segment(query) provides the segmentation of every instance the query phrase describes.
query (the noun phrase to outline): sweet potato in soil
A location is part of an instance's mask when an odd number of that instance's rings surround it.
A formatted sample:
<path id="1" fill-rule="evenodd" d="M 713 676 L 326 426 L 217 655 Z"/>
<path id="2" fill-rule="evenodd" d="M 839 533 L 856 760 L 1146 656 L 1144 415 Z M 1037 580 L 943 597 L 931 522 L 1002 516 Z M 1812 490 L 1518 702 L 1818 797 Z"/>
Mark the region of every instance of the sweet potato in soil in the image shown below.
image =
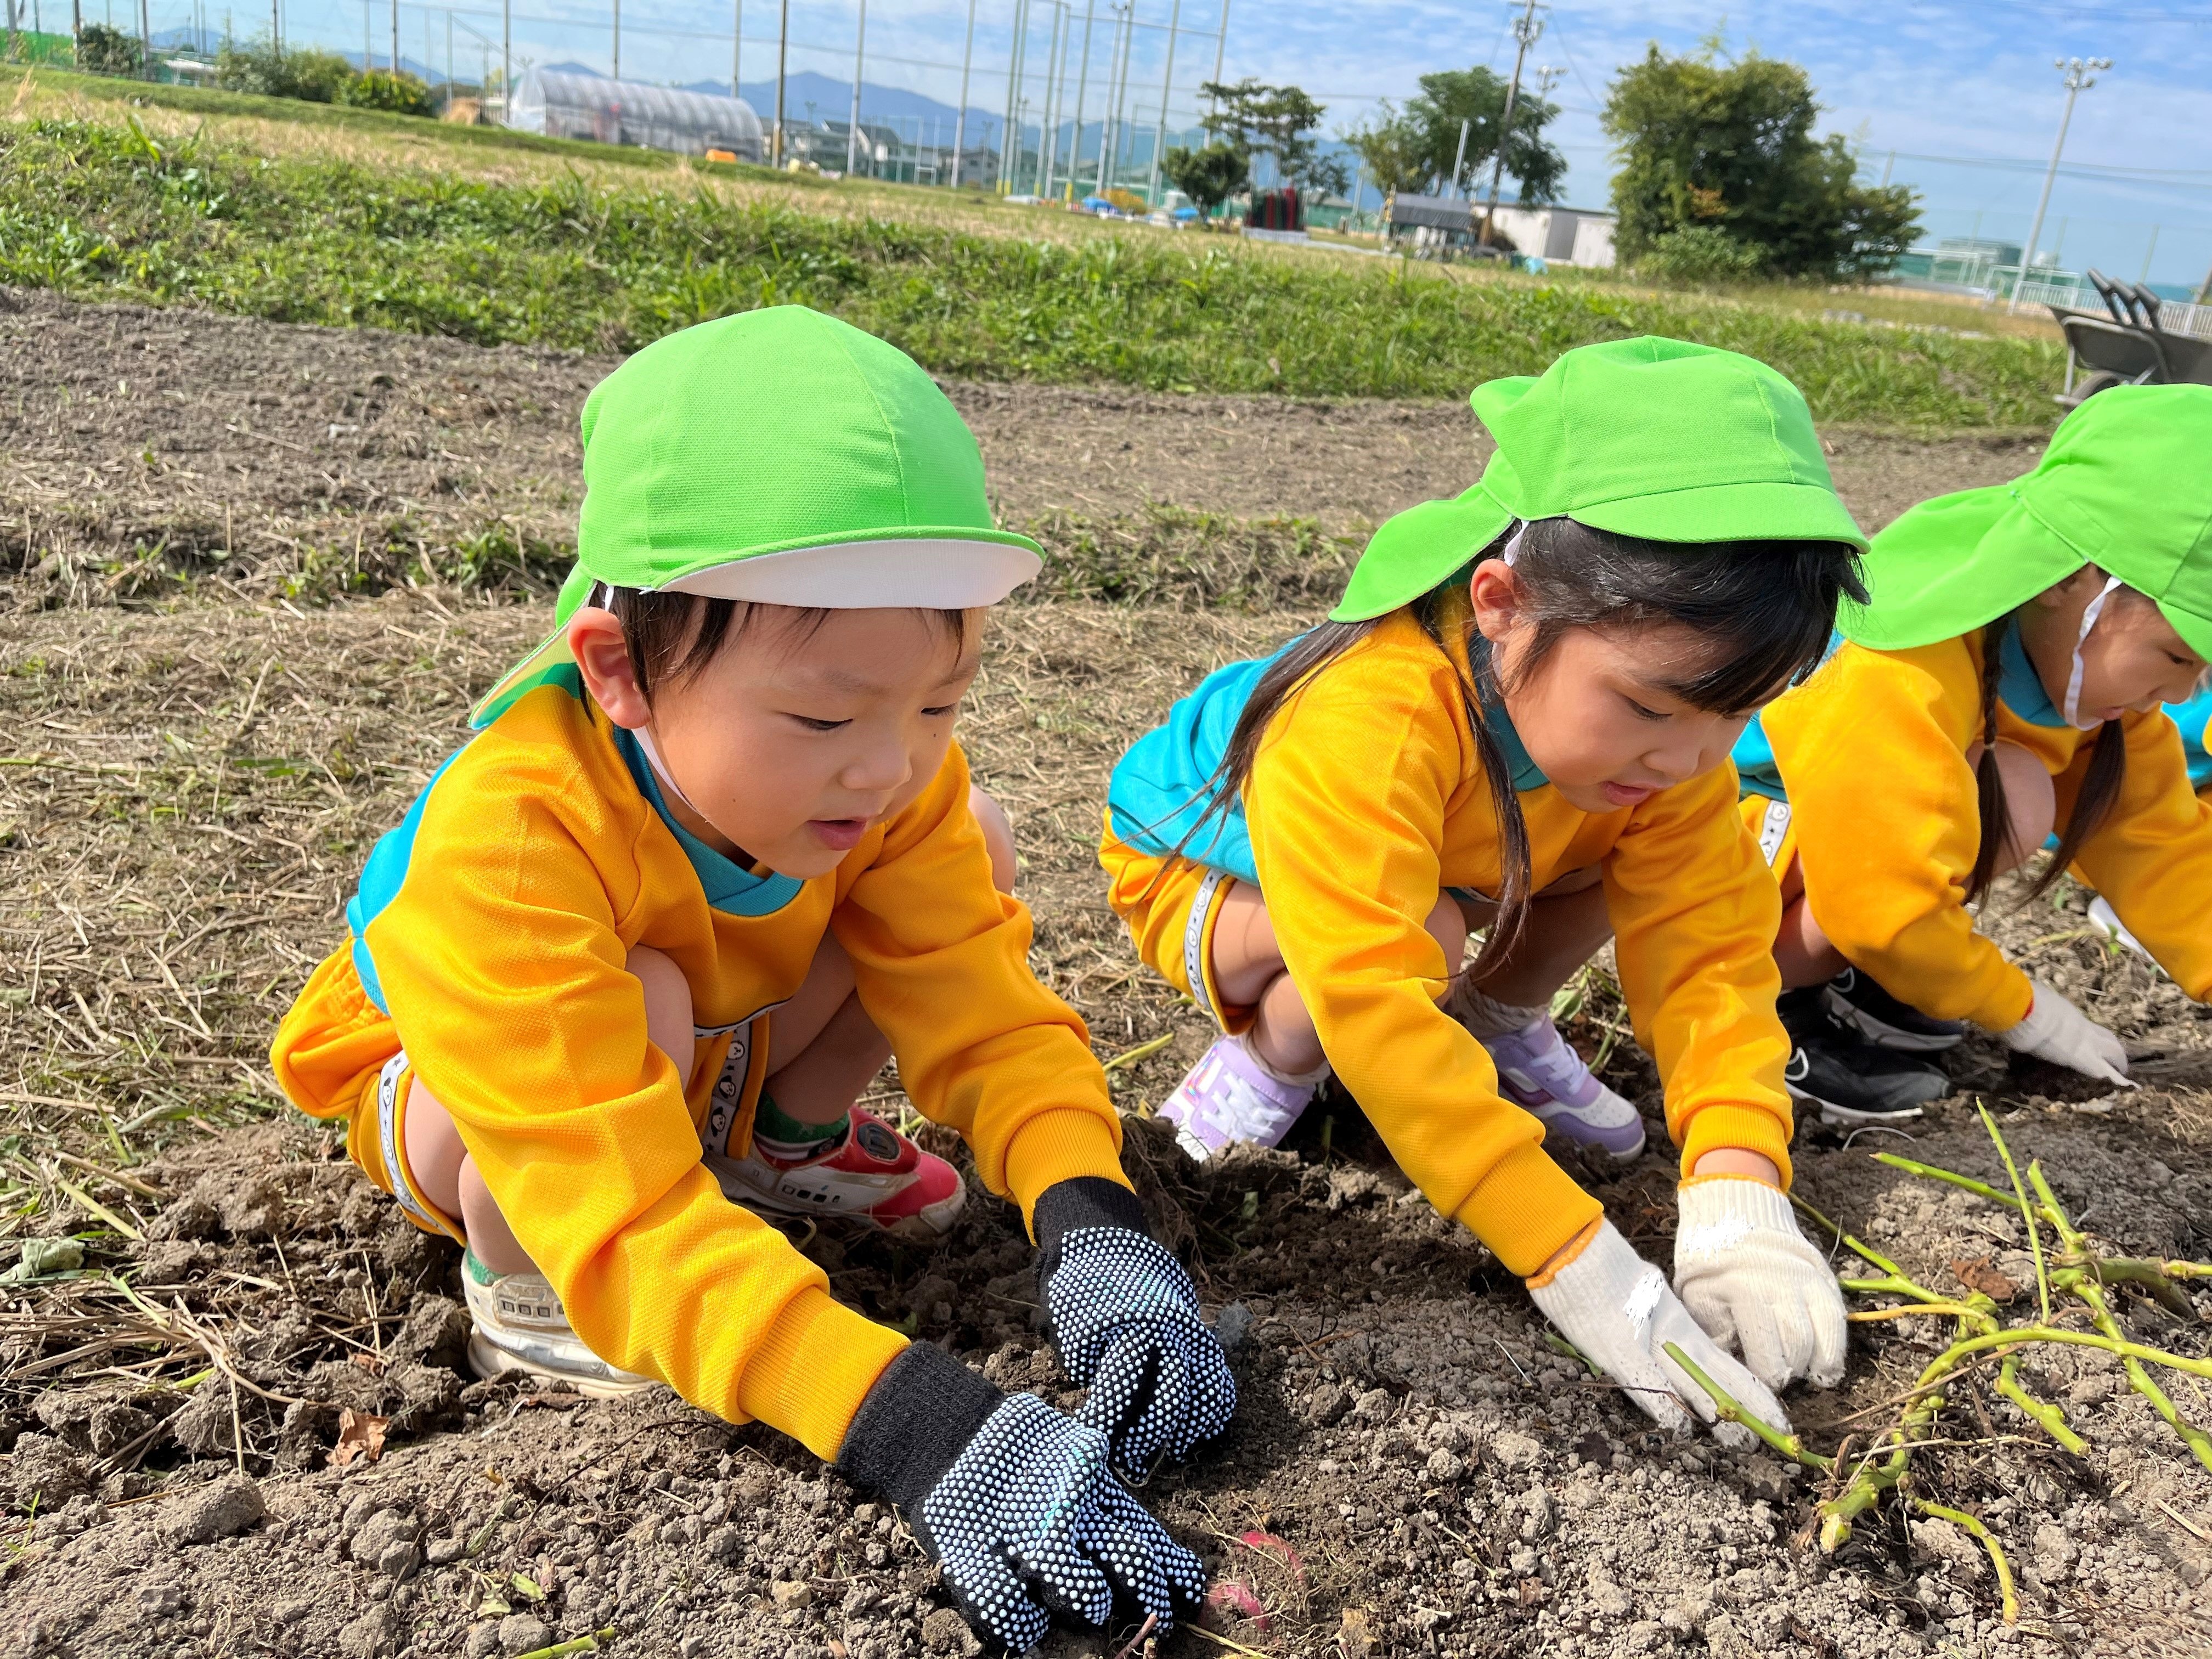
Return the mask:
<path id="1" fill-rule="evenodd" d="M 519 1655 L 593 1634 L 615 1654 L 886 1656 L 972 1650 L 903 1525 L 771 1431 L 716 1421 L 662 1391 L 611 1405 L 468 1376 L 453 1249 L 416 1231 L 352 1170 L 331 1131 L 278 1108 L 261 1055 L 276 1018 L 342 927 L 337 910 L 368 848 L 457 740 L 468 701 L 544 626 L 544 609 L 448 586 L 307 608 L 237 565 L 161 605 L 87 573 L 101 517 L 88 513 L 51 546 L 32 525 L 0 659 L 0 921 L 11 969 L 0 988 L 0 1180 L 9 1217 L 0 1267 L 33 1239 L 79 1239 L 0 1295 L 0 1644 L 21 1655 Z M 1286 1151 L 1192 1166 L 1146 1113 L 1204 1047 L 1204 1025 L 1133 962 L 1091 862 L 1103 772 L 1123 744 L 1212 665 L 1280 641 L 1311 610 L 1170 610 L 1073 598 L 1022 606 L 1000 619 L 963 741 L 1019 828 L 1040 972 L 1085 1012 L 1103 1058 L 1168 1042 L 1114 1071 L 1133 1176 L 1234 1342 L 1243 1403 L 1229 1436 L 1142 1493 L 1238 1594 L 1162 1652 L 1323 1655 L 2201 1653 L 2211 1650 L 2212 1481 L 2100 1355 L 2035 1350 L 2024 1377 L 2092 1443 L 2070 1458 L 1972 1372 L 1915 1463 L 1917 1493 L 1985 1520 L 2022 1577 L 2022 1619 L 2004 1627 L 1985 1557 L 1962 1531 L 1883 1509 L 1832 1559 L 1804 1540 L 1812 1482 L 1772 1457 L 1660 1438 L 1621 1397 L 1548 1346 L 1518 1284 L 1399 1176 L 1350 1099 L 1324 1097 Z M 1988 923 L 2016 954 L 2124 1033 L 2146 1087 L 2111 1097 L 1977 1039 L 1946 1060 L 1959 1089 L 1903 1142 L 1800 1131 L 1799 1191 L 1928 1284 L 2034 1292 L 2028 1242 L 2015 1214 L 1872 1163 L 1877 1145 L 2003 1183 L 1969 1097 L 1995 1103 L 2020 1158 L 2039 1157 L 2075 1215 L 2116 1253 L 2204 1256 L 2212 1192 L 2212 1023 L 2172 986 L 2088 933 L 2071 890 L 2055 904 L 1994 905 Z M 953 1237 L 927 1251 L 829 1230 L 794 1231 L 846 1298 L 969 1359 L 1001 1383 L 1073 1402 L 1036 1319 L 1030 1249 L 1011 1208 L 979 1193 Z M 1427 432 L 1413 413 L 1244 403 L 1233 417 L 1307 439 L 1252 452 L 1275 486 L 1216 502 L 1178 459 L 1121 487 L 1183 506 L 1257 511 L 1270 499 L 1341 525 L 1461 484 L 1460 451 L 1437 452 L 1370 498 L 1323 489 L 1330 465 L 1371 478 L 1376 431 Z M 92 355 L 102 338 L 170 366 L 210 337 L 291 366 L 393 364 L 440 351 L 479 376 L 525 356 L 166 315 L 167 343 L 138 317 L 14 299 Z M 1875 1431 L 1940 1342 L 1924 1321 L 1856 1327 L 1846 1384 L 1788 1401 L 1816 1448 Z M 995 389 L 1093 451 L 1223 410 Z M 184 398 L 111 399 L 80 439 L 91 501 L 221 378 Z M 1582 1170 L 1631 1237 L 1663 1262 L 1674 1223 L 1672 1161 L 1656 1150 L 1630 1168 Z M 1659 1125 L 1656 1080 L 1597 976 L 1569 1033 Z M 283 523 L 307 465 L 253 451 L 221 443 L 232 526 Z M 507 445 L 504 479 L 560 475 L 580 367 L 528 446 L 492 416 L 450 436 Z M 2210 1296 L 2188 1322 L 2135 1300 L 2123 1316 L 2146 1341 L 2203 1354 Z M 18 417 L 3 473 L 20 516 L 27 479 L 60 491 Z M 1916 490 L 2018 469 L 1984 446 Z M 17 312 L 0 329 L 29 400 L 42 383 Z M 1049 1652 L 1109 1656 L 1135 1632 L 1054 1637 Z M 2167 1376 L 2183 1413 L 2212 1423 L 2212 1390 Z M 1036 511 L 1075 505 L 1036 472 Z M 263 428 L 218 407 L 192 421 Z"/>

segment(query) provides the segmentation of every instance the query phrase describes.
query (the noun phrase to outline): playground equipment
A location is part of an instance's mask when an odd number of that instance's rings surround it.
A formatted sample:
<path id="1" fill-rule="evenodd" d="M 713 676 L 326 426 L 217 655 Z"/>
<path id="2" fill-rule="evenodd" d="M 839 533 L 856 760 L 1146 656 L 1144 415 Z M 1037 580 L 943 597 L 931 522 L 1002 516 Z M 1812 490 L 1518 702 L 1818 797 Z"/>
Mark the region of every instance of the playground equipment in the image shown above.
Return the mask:
<path id="1" fill-rule="evenodd" d="M 2069 409 L 2100 392 L 2117 385 L 2212 384 L 2212 340 L 2185 328 L 2212 328 L 2212 308 L 2193 306 L 2172 308 L 2182 314 L 2173 317 L 2160 297 L 2140 284 L 2107 277 L 2094 269 L 2087 276 L 2105 307 L 2102 313 L 2053 304 L 2049 307 L 2065 337 L 2069 349 L 2065 386 L 2056 400 Z"/>

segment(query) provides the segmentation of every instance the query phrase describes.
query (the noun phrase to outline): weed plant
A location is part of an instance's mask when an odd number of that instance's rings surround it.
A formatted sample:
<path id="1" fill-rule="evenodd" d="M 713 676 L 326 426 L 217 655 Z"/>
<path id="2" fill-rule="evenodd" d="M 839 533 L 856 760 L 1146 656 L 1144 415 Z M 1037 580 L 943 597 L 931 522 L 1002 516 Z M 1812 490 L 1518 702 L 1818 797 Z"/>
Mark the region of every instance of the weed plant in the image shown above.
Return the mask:
<path id="1" fill-rule="evenodd" d="M 1271 258 L 1212 239 L 1104 235 L 1036 241 L 881 218 L 809 214 L 778 202 L 733 204 L 696 182 L 600 187 L 575 176 L 550 183 L 501 183 L 319 157 L 273 160 L 196 140 L 158 143 L 128 117 L 121 125 L 81 119 L 28 120 L 0 133 L 0 281 L 55 288 L 90 298 L 192 303 L 287 322 L 380 327 L 499 342 L 626 352 L 684 325 L 760 306 L 799 302 L 838 314 L 897 343 L 935 372 L 966 378 L 1123 383 L 1161 390 L 1362 396 L 1458 396 L 1487 377 L 1537 372 L 1568 347 L 1603 338 L 1659 332 L 1747 352 L 1772 364 L 1800 385 L 1823 421 L 1941 428 L 2046 424 L 2059 354 L 2044 343 L 1822 323 L 1742 304 L 1609 291 L 1597 285 L 1464 282 L 1402 262 Z"/>

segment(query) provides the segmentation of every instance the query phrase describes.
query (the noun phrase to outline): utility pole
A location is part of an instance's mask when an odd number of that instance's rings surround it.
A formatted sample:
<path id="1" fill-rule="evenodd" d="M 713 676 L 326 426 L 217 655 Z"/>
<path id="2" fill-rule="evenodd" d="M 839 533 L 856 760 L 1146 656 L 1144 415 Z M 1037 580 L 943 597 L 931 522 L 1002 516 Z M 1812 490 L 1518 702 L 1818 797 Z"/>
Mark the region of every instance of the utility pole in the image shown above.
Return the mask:
<path id="1" fill-rule="evenodd" d="M 2062 71 L 2066 99 L 2050 164 L 2044 181 L 2022 261 L 2008 308 L 2009 313 L 2016 313 L 2020 304 L 2020 293 L 2034 263 L 2036 251 L 2075 104 L 2080 92 L 2095 84 L 2095 72 L 2112 69 L 2112 59 L 2054 59 L 2054 66 Z"/>
<path id="2" fill-rule="evenodd" d="M 969 0 L 963 56 L 959 109 L 957 115 L 953 159 L 951 172 L 951 187 L 957 191 L 959 186 L 964 141 L 976 6 L 976 0 Z"/>
<path id="3" fill-rule="evenodd" d="M 271 0 L 271 45 L 275 52 L 281 57 L 283 49 L 281 18 L 281 0 Z"/>
<path id="4" fill-rule="evenodd" d="M 1524 0 L 1522 15 L 1513 21 L 1512 29 L 1517 43 L 1515 64 L 1500 125 L 1486 210 L 1479 243 L 1486 246 L 1492 239 L 1507 144 L 1510 139 L 1527 50 L 1540 38 L 1545 25 L 1534 15 L 1545 0 Z"/>
<path id="5" fill-rule="evenodd" d="M 1148 204 L 1156 209 L 1159 206 L 1162 163 L 1167 126 L 1168 106 L 1173 75 L 1181 0 L 1174 0 L 1162 87 L 1162 103 L 1152 159 Z"/>
<path id="6" fill-rule="evenodd" d="M 999 192 L 1003 195 L 1013 193 L 1013 175 L 1020 162 L 1020 138 L 1015 126 L 1020 114 L 1020 85 L 1027 21 L 1027 0 L 1015 0 L 1013 31 L 1011 43 L 999 179 Z"/>
<path id="7" fill-rule="evenodd" d="M 742 40 L 742 0 L 733 0 L 733 26 L 732 72 L 732 96 L 733 100 L 741 98 L 740 80 Z"/>
<path id="8" fill-rule="evenodd" d="M 1070 161 L 1069 179 L 1073 183 L 1079 170 L 1081 145 L 1085 128 L 1087 101 L 1087 76 L 1097 0 L 1087 0 L 1079 69 L 1074 136 Z"/>
<path id="9" fill-rule="evenodd" d="M 612 78 L 617 81 L 621 80 L 621 0 L 612 0 Z"/>
<path id="10" fill-rule="evenodd" d="M 784 162 L 787 64 L 789 0 L 781 0 L 772 152 L 772 166 L 781 168 Z"/>
<path id="11" fill-rule="evenodd" d="M 856 34 L 855 63 L 845 172 L 849 178 L 854 173 L 860 130 L 861 92 L 865 52 L 866 0 L 860 0 Z"/>
<path id="12" fill-rule="evenodd" d="M 511 0 L 501 0 L 501 49 L 502 56 L 501 125 L 511 126 L 513 89 L 511 40 Z"/>
<path id="13" fill-rule="evenodd" d="M 149 0 L 140 0 L 140 15 L 142 39 L 142 57 L 143 72 L 146 79 L 152 80 L 158 78 L 151 46 Z"/>
<path id="14" fill-rule="evenodd" d="M 391 70 L 395 77 L 400 73 L 400 28 L 398 0 L 392 0 L 390 14 L 391 53 Z"/>
<path id="15" fill-rule="evenodd" d="M 1471 118 L 1462 118 L 1449 193 L 1456 194 L 1460 189 L 1467 145 L 1471 126 Z"/>

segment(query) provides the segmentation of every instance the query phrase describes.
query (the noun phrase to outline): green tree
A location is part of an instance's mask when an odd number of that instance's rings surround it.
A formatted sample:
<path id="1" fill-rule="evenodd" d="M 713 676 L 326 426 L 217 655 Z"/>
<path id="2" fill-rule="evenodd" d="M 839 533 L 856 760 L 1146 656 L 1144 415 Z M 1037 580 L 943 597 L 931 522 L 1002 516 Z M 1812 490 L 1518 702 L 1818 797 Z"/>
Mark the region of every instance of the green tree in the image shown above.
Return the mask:
<path id="1" fill-rule="evenodd" d="M 280 48 L 264 38 L 243 45 L 224 44 L 216 58 L 216 85 L 226 89 L 325 104 L 339 101 L 345 87 L 356 77 L 346 58 L 327 51 Z"/>
<path id="2" fill-rule="evenodd" d="M 342 104 L 409 115 L 427 116 L 432 113 L 431 101 L 426 83 L 410 74 L 378 69 L 356 76 L 342 88 L 337 100 Z"/>
<path id="3" fill-rule="evenodd" d="M 1272 179 L 1297 184 L 1307 195 L 1341 194 L 1350 187 L 1350 174 L 1340 156 L 1322 154 L 1315 135 L 1326 109 L 1299 87 L 1271 85 L 1247 78 L 1235 84 L 1202 83 L 1199 92 L 1210 101 L 1209 112 L 1200 125 L 1218 143 L 1231 148 L 1243 160 L 1249 179 L 1252 158 L 1263 154 L 1272 159 Z"/>
<path id="4" fill-rule="evenodd" d="M 1426 184 L 1434 170 L 1427 162 L 1418 129 L 1384 99 L 1369 122 L 1342 134 L 1343 140 L 1361 157 L 1368 179 L 1383 192 L 1420 191 Z"/>
<path id="5" fill-rule="evenodd" d="M 1659 252 L 1686 252 L 1690 243 L 1659 244 L 1674 233 L 1702 227 L 1758 252 L 1766 272 L 1782 276 L 1863 276 L 1886 270 L 1909 247 L 1919 228 L 1918 210 L 1909 188 L 1861 186 L 1844 138 L 1814 139 L 1812 128 L 1820 106 L 1802 67 L 1753 52 L 1728 60 L 1716 39 L 1693 56 L 1667 57 L 1656 44 L 1615 76 L 1602 119 L 1621 165 L 1613 180 L 1617 251 L 1632 265 Z"/>
<path id="6" fill-rule="evenodd" d="M 1168 149 L 1163 159 L 1163 172 L 1170 185 L 1187 197 L 1206 221 L 1222 203 L 1249 186 L 1249 158 L 1231 145 L 1217 141 L 1196 150 L 1179 147 Z"/>
<path id="7" fill-rule="evenodd" d="M 1488 173 L 1498 152 L 1510 82 L 1483 66 L 1442 72 L 1420 76 L 1420 92 L 1408 101 L 1401 119 L 1406 130 L 1403 142 L 1427 176 L 1449 187 L 1464 121 L 1468 133 L 1462 183 L 1475 196 L 1485 196 Z M 1542 204 L 1555 201 L 1568 164 L 1564 154 L 1545 138 L 1544 129 L 1559 113 L 1558 106 L 1535 96 L 1524 86 L 1515 100 L 1511 133 L 1504 135 L 1504 173 L 1516 181 L 1520 202 Z"/>
<path id="8" fill-rule="evenodd" d="M 143 72 L 143 59 L 138 38 L 103 24 L 85 24 L 76 40 L 77 67 L 87 73 L 136 78 Z"/>

